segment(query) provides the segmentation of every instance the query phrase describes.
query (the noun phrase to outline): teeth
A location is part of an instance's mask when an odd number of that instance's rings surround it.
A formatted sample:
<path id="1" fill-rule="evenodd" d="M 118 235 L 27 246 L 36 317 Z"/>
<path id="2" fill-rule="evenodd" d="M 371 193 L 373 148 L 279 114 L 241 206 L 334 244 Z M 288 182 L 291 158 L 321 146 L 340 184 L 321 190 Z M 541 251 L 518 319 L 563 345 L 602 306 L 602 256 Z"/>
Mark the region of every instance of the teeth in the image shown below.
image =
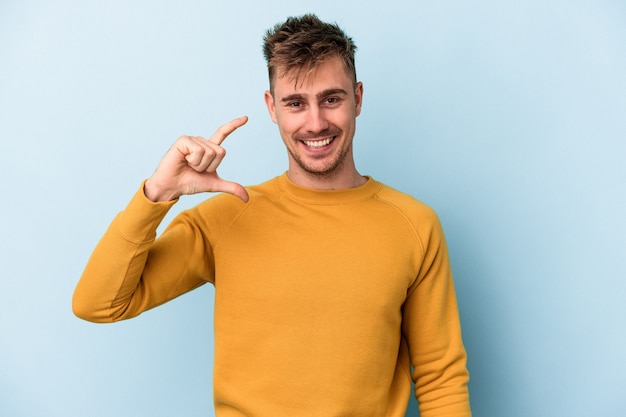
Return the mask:
<path id="1" fill-rule="evenodd" d="M 309 147 L 314 148 L 320 148 L 329 144 L 332 140 L 332 138 L 328 138 L 324 140 L 314 141 L 306 141 L 305 139 L 304 143 Z"/>

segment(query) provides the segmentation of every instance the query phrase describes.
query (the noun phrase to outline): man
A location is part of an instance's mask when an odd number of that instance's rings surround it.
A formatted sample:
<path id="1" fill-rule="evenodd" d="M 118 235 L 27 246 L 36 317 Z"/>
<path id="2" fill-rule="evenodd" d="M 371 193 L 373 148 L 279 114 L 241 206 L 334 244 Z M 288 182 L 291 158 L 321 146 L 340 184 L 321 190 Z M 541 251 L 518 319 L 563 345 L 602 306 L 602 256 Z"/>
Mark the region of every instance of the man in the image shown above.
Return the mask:
<path id="1" fill-rule="evenodd" d="M 215 336 L 214 397 L 216 416 L 404 416 L 413 379 L 422 416 L 470 416 L 466 362 L 448 257 L 441 227 L 433 211 L 418 201 L 357 172 L 353 158 L 353 138 L 363 96 L 363 86 L 356 78 L 353 41 L 335 25 L 323 23 L 313 15 L 306 15 L 275 26 L 265 37 L 264 52 L 269 68 L 270 90 L 265 93 L 265 103 L 288 151 L 288 172 L 261 185 L 246 187 L 220 178 L 216 171 L 225 154 L 221 144 L 229 134 L 247 122 L 245 116 L 223 125 L 210 139 L 188 136 L 179 138 L 124 211 L 117 216 L 95 250 L 76 289 L 72 306 L 79 317 L 96 322 L 110 322 L 132 317 L 208 282 L 215 284 Z M 156 227 L 181 195 L 201 192 L 223 192 L 176 217 L 157 240 Z"/>

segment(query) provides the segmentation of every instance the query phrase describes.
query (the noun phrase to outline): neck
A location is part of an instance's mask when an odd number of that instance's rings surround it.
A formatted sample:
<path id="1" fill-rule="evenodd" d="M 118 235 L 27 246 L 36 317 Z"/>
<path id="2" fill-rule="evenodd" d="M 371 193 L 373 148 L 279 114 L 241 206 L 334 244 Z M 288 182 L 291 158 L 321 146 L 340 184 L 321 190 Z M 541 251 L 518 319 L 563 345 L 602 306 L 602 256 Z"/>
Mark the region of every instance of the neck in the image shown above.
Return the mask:
<path id="1" fill-rule="evenodd" d="M 367 178 L 363 177 L 355 168 L 346 173 L 339 175 L 336 173 L 316 174 L 307 172 L 300 169 L 294 169 L 290 168 L 287 172 L 288 177 L 293 183 L 303 187 L 321 190 L 335 190 L 355 188 L 364 184 L 367 180 Z"/>

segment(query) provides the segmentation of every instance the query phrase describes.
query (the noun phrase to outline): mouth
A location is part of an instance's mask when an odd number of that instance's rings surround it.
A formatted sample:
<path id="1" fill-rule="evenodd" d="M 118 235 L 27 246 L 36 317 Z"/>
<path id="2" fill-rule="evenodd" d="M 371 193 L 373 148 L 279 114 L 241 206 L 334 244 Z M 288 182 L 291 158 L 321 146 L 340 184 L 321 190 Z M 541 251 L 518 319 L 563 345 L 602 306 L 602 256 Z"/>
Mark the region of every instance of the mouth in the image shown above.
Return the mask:
<path id="1" fill-rule="evenodd" d="M 320 149 L 326 146 L 327 146 L 335 140 L 336 136 L 332 136 L 324 139 L 316 140 L 302 140 L 301 142 L 311 149 Z"/>

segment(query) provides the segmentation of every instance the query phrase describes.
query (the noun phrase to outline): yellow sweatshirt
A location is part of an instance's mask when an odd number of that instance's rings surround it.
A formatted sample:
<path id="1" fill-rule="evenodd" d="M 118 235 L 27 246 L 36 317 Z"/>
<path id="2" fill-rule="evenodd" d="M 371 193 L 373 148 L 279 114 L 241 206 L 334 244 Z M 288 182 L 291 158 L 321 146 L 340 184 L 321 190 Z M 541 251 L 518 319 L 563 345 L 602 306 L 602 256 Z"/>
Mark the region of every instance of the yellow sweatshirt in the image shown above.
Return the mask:
<path id="1" fill-rule="evenodd" d="M 404 416 L 413 379 L 422 417 L 470 417 L 467 387 L 468 376 L 455 295 L 444 236 L 435 212 L 421 203 L 370 178 L 363 186 L 350 190 L 322 191 L 297 187 L 285 174 L 257 186 L 249 187 L 250 202 L 244 204 L 236 197 L 222 193 L 177 216 L 156 240 L 157 227 L 174 202 L 152 203 L 139 190 L 126 209 L 116 217 L 96 248 L 76 288 L 73 301 L 75 315 L 94 322 L 110 322 L 133 317 L 208 282 L 215 284 L 215 327 L 214 402 L 217 417 Z"/>

